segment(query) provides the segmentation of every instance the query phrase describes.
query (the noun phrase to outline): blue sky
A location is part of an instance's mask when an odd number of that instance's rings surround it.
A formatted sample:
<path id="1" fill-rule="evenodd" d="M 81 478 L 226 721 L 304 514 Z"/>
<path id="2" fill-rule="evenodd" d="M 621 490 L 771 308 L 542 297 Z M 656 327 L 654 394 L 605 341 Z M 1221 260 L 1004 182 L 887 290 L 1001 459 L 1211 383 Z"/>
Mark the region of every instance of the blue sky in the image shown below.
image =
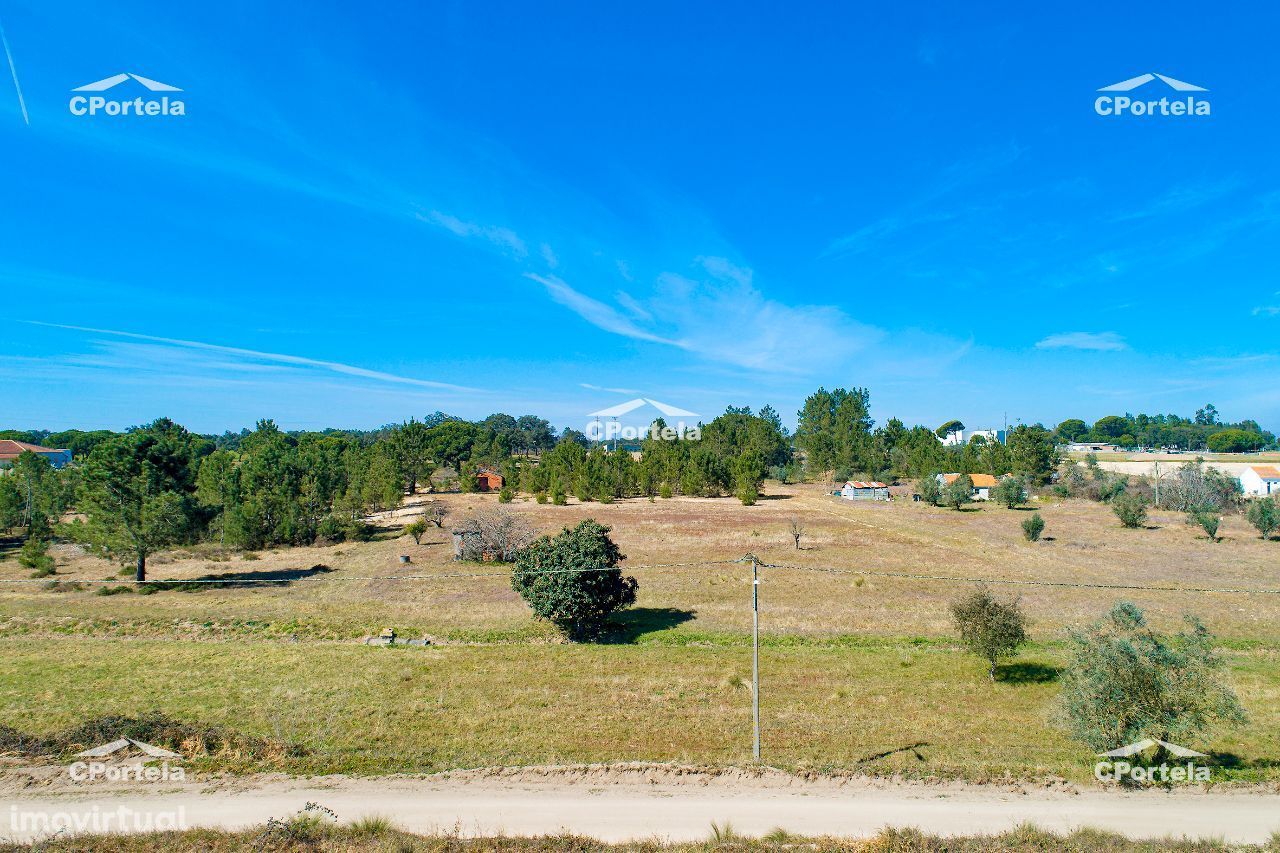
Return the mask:
<path id="1" fill-rule="evenodd" d="M 956 416 L 972 427 L 1142 411 L 1188 413 L 1210 401 L 1229 419 L 1252 417 L 1280 429 L 1279 122 L 1275 8 L 1164 3 L 1147 7 L 926 6 L 641 4 L 416 4 L 378 9 L 354 4 L 54 4 L 3 0 L 0 13 L 30 122 L 25 122 L 12 81 L 0 76 L 0 279 L 6 307 L 0 329 L 0 419 L 6 427 L 121 427 L 167 415 L 204 432 L 240 427 L 267 416 L 290 428 L 369 427 L 440 409 L 466 416 L 533 412 L 581 428 L 586 413 L 641 395 L 712 416 L 729 404 L 774 405 L 787 421 L 816 386 L 868 386 L 875 416 L 934 425 Z M 1099 117 L 1092 108 L 1098 87 L 1153 71 L 1209 89 L 1209 117 Z M 72 116 L 70 89 L 126 71 L 182 88 L 183 117 Z M 150 94 L 132 80 L 119 86 L 120 98 Z M 1138 93 L 1177 95 L 1157 81 Z"/>

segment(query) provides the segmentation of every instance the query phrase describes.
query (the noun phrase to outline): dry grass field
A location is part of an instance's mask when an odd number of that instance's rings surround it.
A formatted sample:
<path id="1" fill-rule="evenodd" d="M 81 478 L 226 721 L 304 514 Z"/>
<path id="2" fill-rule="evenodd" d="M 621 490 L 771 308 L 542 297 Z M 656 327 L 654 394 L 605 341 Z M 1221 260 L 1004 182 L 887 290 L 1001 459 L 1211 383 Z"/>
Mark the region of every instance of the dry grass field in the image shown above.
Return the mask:
<path id="1" fill-rule="evenodd" d="M 1035 642 L 993 686 L 979 662 L 955 648 L 946 605 L 970 584 L 813 571 L 817 569 L 1159 586 L 1280 588 L 1280 542 L 1259 540 L 1240 518 L 1229 518 L 1216 545 L 1172 514 L 1153 513 L 1148 530 L 1123 530 L 1107 507 L 1076 500 L 1038 502 L 1048 541 L 1025 543 L 1018 524 L 1030 511 L 983 505 L 959 512 L 901 500 L 888 505 L 840 501 L 814 486 L 776 487 L 755 507 L 732 500 L 640 500 L 558 507 L 517 500 L 510 507 L 547 533 L 590 516 L 610 525 L 640 583 L 639 599 L 607 645 L 563 645 L 511 591 L 502 565 L 453 563 L 446 531 L 432 529 L 418 546 L 390 522 L 374 541 L 223 557 L 202 549 L 165 555 L 152 563 L 154 578 L 260 578 L 286 583 L 102 595 L 73 583 L 115 577 L 118 567 L 61 546 L 56 591 L 34 584 L 0 584 L 0 724 L 45 735 L 103 715 L 165 714 L 301 746 L 305 753 L 267 765 L 224 754 L 203 759 L 207 769 L 379 773 L 490 765 L 642 760 L 728 765 L 749 759 L 750 567 L 729 561 L 751 551 L 767 563 L 808 568 L 762 568 L 763 701 L 768 763 L 787 768 L 978 779 L 1063 777 L 1087 782 L 1091 766 L 1088 753 L 1065 739 L 1051 721 L 1064 628 L 1099 617 L 1120 597 L 1140 603 L 1160 626 L 1174 627 L 1183 612 L 1197 613 L 1226 645 L 1232 680 L 1252 718 L 1247 726 L 1217 735 L 1209 746 L 1232 764 L 1229 777 L 1260 782 L 1280 777 L 1280 595 L 1099 590 L 1038 586 L 1000 588 L 1023 596 Z M 370 647 L 358 640 L 385 627 L 434 640 L 428 649 Z M 453 521 L 497 499 L 487 495 L 444 495 Z M 25 577 L 12 554 L 0 562 L 0 580 Z M 793 516 L 806 526 L 801 550 L 795 550 L 787 529 Z M 414 517 L 412 505 L 394 523 Z"/>
<path id="2" fill-rule="evenodd" d="M 1019 524 L 1030 512 L 981 503 L 959 512 L 904 500 L 877 504 L 839 500 L 815 486 L 774 486 L 758 505 L 744 508 L 734 499 L 634 499 L 608 504 L 541 505 L 520 499 L 509 506 L 542 532 L 554 532 L 590 516 L 610 526 L 640 584 L 637 612 L 629 618 L 635 630 L 740 634 L 750 628 L 750 567 L 729 562 L 751 551 L 768 563 L 824 569 L 1147 586 L 1280 589 L 1280 541 L 1262 541 L 1241 517 L 1227 517 L 1218 544 L 1174 513 L 1152 512 L 1145 530 L 1123 530 L 1108 507 L 1086 501 L 1049 499 L 1033 505 L 1046 521 L 1045 542 L 1025 543 Z M 393 627 L 402 633 L 481 641 L 547 635 L 509 586 L 502 566 L 454 563 L 447 530 L 431 529 L 420 546 L 391 526 L 373 542 L 273 551 L 218 560 L 198 552 L 163 555 L 152 562 L 152 578 L 188 579 L 227 576 L 288 581 L 276 584 L 102 596 L 94 585 L 79 591 L 47 591 L 39 584 L 0 584 L 0 634 L 64 633 L 214 636 L 239 633 L 346 639 Z M 817 638 L 838 635 L 935 638 L 951 636 L 947 605 L 966 584 L 766 567 L 762 587 L 762 628 L 767 634 Z M 1276 644 L 1280 639 L 1280 595 L 1127 591 L 1029 586 L 1003 590 L 1021 595 L 1039 641 L 1055 640 L 1066 626 L 1095 619 L 1122 596 L 1141 605 L 1157 623 L 1172 626 L 1186 611 L 1199 615 L 1225 642 Z M 64 547 L 57 550 L 60 582 L 112 579 L 120 567 Z M 496 504 L 495 495 L 443 495 L 454 522 L 478 506 Z M 0 562 L 0 579 L 23 579 L 25 574 L 12 556 Z M 801 550 L 794 549 L 788 529 L 793 516 L 806 526 Z M 398 514 L 397 525 L 414 516 L 412 506 Z M 411 555 L 412 564 L 399 564 L 399 554 Z M 492 577 L 438 577 L 491 573 Z M 388 580 L 407 575 L 428 580 Z"/>

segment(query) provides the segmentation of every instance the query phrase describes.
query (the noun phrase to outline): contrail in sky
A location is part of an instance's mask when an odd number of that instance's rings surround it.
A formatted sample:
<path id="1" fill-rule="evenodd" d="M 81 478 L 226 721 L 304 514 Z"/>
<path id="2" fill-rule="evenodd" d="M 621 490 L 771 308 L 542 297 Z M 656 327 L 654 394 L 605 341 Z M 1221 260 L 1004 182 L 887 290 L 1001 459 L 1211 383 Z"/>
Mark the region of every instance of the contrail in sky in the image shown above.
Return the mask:
<path id="1" fill-rule="evenodd" d="M 29 126 L 29 117 L 25 102 L 19 82 L 15 65 L 12 53 L 4 31 L 2 23 L 0 23 L 0 41 L 3 45 L 13 80 L 19 103 L 25 123 Z"/>
<path id="2" fill-rule="evenodd" d="M 23 324 L 109 335 L 237 356 L 257 360 L 324 369 L 343 374 L 388 382 L 459 391 L 476 391 L 476 388 L 420 379 L 371 370 L 338 362 L 325 361 L 287 354 L 260 351 L 209 343 L 114 330 L 30 320 L 17 320 Z"/>

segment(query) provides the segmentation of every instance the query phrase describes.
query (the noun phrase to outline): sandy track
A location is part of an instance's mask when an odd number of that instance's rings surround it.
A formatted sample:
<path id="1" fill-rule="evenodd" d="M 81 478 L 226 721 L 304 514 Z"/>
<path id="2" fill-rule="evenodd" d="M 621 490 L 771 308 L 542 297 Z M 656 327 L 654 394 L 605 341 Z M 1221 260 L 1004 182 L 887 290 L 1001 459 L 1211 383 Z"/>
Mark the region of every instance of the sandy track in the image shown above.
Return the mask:
<path id="1" fill-rule="evenodd" d="M 282 777 L 266 776 L 180 783 L 72 785 L 58 768 L 8 771 L 0 779 L 0 833 L 25 841 L 41 833 L 15 823 L 23 813 L 42 812 L 88 817 L 94 812 L 179 813 L 186 826 L 242 828 L 295 813 L 308 802 L 320 803 L 346 821 L 372 814 L 388 816 L 405 829 L 418 832 L 538 834 L 568 831 L 610 840 L 656 837 L 694 841 L 708 836 L 711 822 L 730 822 L 739 833 L 762 834 L 779 826 L 796 833 L 866 836 L 886 826 L 912 826 L 944 835 L 999 832 L 1027 821 L 1054 831 L 1089 826 L 1120 832 L 1134 838 L 1167 836 L 1218 837 L 1234 842 L 1262 842 L 1280 828 L 1280 796 L 1265 793 L 1184 791 L 1124 793 L 1060 785 L 1042 787 L 907 783 L 862 778 L 810 780 L 780 773 L 743 771 L 704 773 L 680 768 L 635 766 L 615 768 L 472 771 L 417 778 Z"/>

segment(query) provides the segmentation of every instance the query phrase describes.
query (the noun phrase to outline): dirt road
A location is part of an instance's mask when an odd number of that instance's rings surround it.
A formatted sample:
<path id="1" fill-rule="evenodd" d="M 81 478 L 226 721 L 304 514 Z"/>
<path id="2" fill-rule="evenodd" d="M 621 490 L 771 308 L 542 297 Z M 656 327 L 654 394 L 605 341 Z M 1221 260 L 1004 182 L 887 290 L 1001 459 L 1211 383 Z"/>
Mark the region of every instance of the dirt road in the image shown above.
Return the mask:
<path id="1" fill-rule="evenodd" d="M 0 777 L 0 835 L 24 841 L 40 835 L 38 814 L 57 815 L 58 819 L 91 821 L 109 813 L 166 815 L 186 826 L 241 828 L 296 813 L 309 801 L 331 809 L 343 822 L 373 814 L 390 817 L 403 828 L 417 832 L 457 832 L 465 836 L 503 832 L 522 835 L 570 831 L 610 841 L 659 836 L 676 841 L 706 838 L 713 821 L 755 836 L 780 826 L 794 833 L 866 836 L 885 826 L 911 826 L 946 835 L 998 832 L 1027 821 L 1054 831 L 1086 826 L 1112 830 L 1135 838 L 1164 836 L 1217 837 L 1236 842 L 1262 842 L 1280 828 L 1280 795 L 1192 791 L 1121 793 L 1067 786 L 1035 787 L 905 783 L 858 778 L 808 780 L 776 772 L 733 771 L 709 774 L 667 767 L 633 767 L 459 772 L 428 778 L 260 777 L 179 783 L 72 785 L 59 767 L 36 772 L 10 771 Z"/>

